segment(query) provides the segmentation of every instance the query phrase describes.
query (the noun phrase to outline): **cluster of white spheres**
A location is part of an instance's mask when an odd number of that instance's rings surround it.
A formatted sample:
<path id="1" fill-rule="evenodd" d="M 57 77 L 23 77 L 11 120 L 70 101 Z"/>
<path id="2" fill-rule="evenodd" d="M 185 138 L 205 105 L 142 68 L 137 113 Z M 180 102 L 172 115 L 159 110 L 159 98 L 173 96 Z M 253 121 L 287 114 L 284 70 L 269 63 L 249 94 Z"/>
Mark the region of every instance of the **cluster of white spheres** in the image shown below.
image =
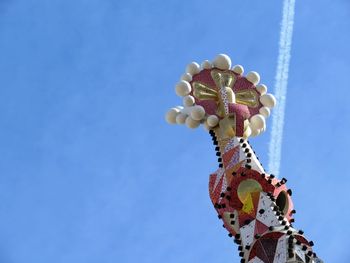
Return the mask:
<path id="1" fill-rule="evenodd" d="M 260 101 L 263 106 L 259 109 L 259 113 L 252 116 L 249 120 L 249 128 L 251 132 L 250 136 L 256 136 L 265 131 L 266 129 L 266 123 L 265 119 L 269 117 L 270 115 L 270 110 L 275 106 L 276 102 L 275 97 L 271 94 L 264 94 L 267 90 L 265 85 L 260 85 L 258 91 L 261 90 L 263 94 L 263 95 L 260 96 Z"/>
<path id="2" fill-rule="evenodd" d="M 166 115 L 166 119 L 168 123 L 175 124 L 185 124 L 190 128 L 196 128 L 204 121 L 205 115 L 205 111 L 203 107 L 199 105 L 193 105 L 195 106 L 181 107 L 176 107 L 169 110 Z"/>
<path id="3" fill-rule="evenodd" d="M 190 63 L 186 68 L 186 72 L 181 77 L 180 81 L 176 84 L 175 89 L 176 94 L 182 98 L 183 102 L 183 106 L 179 106 L 171 109 L 167 112 L 166 117 L 167 122 L 174 124 L 186 124 L 187 127 L 192 128 L 197 128 L 202 123 L 208 129 L 215 127 L 219 124 L 219 118 L 215 115 L 208 115 L 203 107 L 195 104 L 195 99 L 191 94 L 192 90 L 191 83 L 193 75 L 197 74 L 204 69 L 210 69 L 214 67 L 223 70 L 232 70 L 236 73 L 242 75 L 244 71 L 243 67 L 240 65 L 236 65 L 232 67 L 230 57 L 224 54 L 218 54 L 213 61 L 206 60 L 200 65 L 195 62 Z M 256 86 L 256 88 L 260 95 L 260 103 L 264 106 L 259 109 L 259 113 L 250 117 L 246 131 L 249 136 L 255 136 L 266 130 L 266 123 L 265 119 L 270 116 L 270 109 L 274 107 L 277 102 L 272 94 L 267 94 L 267 87 L 263 84 L 258 84 L 260 80 L 260 76 L 257 72 L 251 71 L 246 76 L 247 80 Z"/>

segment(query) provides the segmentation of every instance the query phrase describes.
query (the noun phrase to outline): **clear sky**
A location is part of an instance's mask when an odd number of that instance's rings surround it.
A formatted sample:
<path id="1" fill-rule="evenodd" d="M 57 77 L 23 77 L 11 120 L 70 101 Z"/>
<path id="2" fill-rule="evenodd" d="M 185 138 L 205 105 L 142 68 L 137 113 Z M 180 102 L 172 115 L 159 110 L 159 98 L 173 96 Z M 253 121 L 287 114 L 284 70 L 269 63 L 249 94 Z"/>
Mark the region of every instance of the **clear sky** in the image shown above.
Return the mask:
<path id="1" fill-rule="evenodd" d="M 0 263 L 197 263 L 217 263 L 238 262 L 237 248 L 222 227 L 208 196 L 208 175 L 217 168 L 216 157 L 209 135 L 202 129 L 193 130 L 165 124 L 164 115 L 168 108 L 182 103 L 175 94 L 174 87 L 188 62 L 214 58 L 217 53 L 228 53 L 234 62 L 244 65 L 246 71 L 257 70 L 272 92 L 278 53 L 279 26 L 283 1 L 237 0 L 208 1 L 136 0 L 0 0 Z M 307 237 L 315 242 L 315 251 L 328 263 L 350 263 L 349 238 L 349 203 L 350 175 L 347 169 L 350 120 L 349 92 L 350 60 L 350 2 L 346 0 L 298 1 L 297 3 L 287 99 L 281 170 L 281 177 L 288 178 L 297 212 L 295 226 L 304 230 Z M 269 136 L 269 132 L 251 141 L 263 164 L 267 165 Z"/>

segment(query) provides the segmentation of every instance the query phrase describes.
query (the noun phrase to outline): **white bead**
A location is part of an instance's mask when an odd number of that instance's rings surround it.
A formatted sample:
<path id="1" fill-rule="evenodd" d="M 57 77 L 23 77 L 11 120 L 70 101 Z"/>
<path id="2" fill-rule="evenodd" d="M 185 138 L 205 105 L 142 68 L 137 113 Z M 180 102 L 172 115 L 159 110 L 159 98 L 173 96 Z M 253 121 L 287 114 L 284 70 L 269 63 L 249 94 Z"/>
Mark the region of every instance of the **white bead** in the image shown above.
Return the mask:
<path id="1" fill-rule="evenodd" d="M 253 128 L 250 130 L 252 131 L 250 136 L 253 137 L 257 136 L 257 134 L 258 136 L 260 132 L 259 129 Z"/>
<path id="2" fill-rule="evenodd" d="M 214 67 L 216 67 L 220 69 L 225 70 L 230 69 L 231 65 L 231 61 L 230 57 L 225 54 L 220 54 L 214 59 L 213 63 Z"/>
<path id="3" fill-rule="evenodd" d="M 263 95 L 267 92 L 267 88 L 266 85 L 262 84 L 260 84 L 256 86 L 256 88 L 261 95 Z"/>
<path id="4" fill-rule="evenodd" d="M 185 122 L 188 128 L 193 128 L 191 129 L 196 128 L 200 125 L 200 122 L 196 120 L 194 120 L 190 117 L 187 117 Z"/>
<path id="5" fill-rule="evenodd" d="M 266 118 L 268 118 L 270 115 L 270 110 L 269 108 L 264 106 L 265 107 L 263 107 L 259 109 L 259 113 L 261 114 Z"/>
<path id="6" fill-rule="evenodd" d="M 193 107 L 191 111 L 191 115 L 192 119 L 199 121 L 204 118 L 205 114 L 205 111 L 203 107 L 199 105 L 197 105 Z"/>
<path id="7" fill-rule="evenodd" d="M 198 63 L 194 62 L 190 63 L 186 68 L 186 72 L 193 76 L 194 75 L 200 72 L 200 67 Z"/>
<path id="8" fill-rule="evenodd" d="M 212 128 L 207 124 L 206 120 L 203 124 L 204 129 L 207 131 L 208 131 Z"/>
<path id="9" fill-rule="evenodd" d="M 269 108 L 273 108 L 276 104 L 276 100 L 274 96 L 271 94 L 265 94 L 260 97 L 260 102 L 265 106 Z"/>
<path id="10" fill-rule="evenodd" d="M 177 83 L 175 87 L 175 91 L 178 96 L 183 96 L 181 97 L 188 95 L 191 91 L 191 86 L 188 81 L 181 80 L 181 81 Z"/>
<path id="11" fill-rule="evenodd" d="M 190 95 L 188 95 L 183 98 L 183 102 L 184 106 L 189 107 L 194 105 L 195 101 L 194 97 Z"/>
<path id="12" fill-rule="evenodd" d="M 207 125 L 208 123 L 209 127 L 213 127 L 217 126 L 219 122 L 219 118 L 215 115 L 210 115 L 207 119 Z"/>
<path id="13" fill-rule="evenodd" d="M 258 73 L 253 71 L 252 71 L 248 73 L 246 77 L 248 80 L 249 81 L 255 85 L 258 83 L 259 83 L 260 79 L 260 77 Z"/>
<path id="14" fill-rule="evenodd" d="M 192 77 L 189 73 L 185 73 L 181 76 L 181 80 L 187 81 L 188 82 L 192 81 Z"/>
<path id="15" fill-rule="evenodd" d="M 234 66 L 232 70 L 236 73 L 242 75 L 244 71 L 244 70 L 243 66 L 239 65 L 235 65 L 237 66 Z"/>
<path id="16" fill-rule="evenodd" d="M 178 114 L 181 111 L 177 108 L 173 108 L 171 109 L 167 112 L 165 117 L 166 121 L 170 124 L 175 124 L 176 122 L 176 118 Z"/>
<path id="17" fill-rule="evenodd" d="M 186 120 L 187 116 L 187 115 L 183 113 L 179 113 L 176 117 L 176 123 L 179 124 L 184 124 Z"/>
<path id="18" fill-rule="evenodd" d="M 244 137 L 247 138 L 250 136 L 251 136 L 252 131 L 250 127 L 251 126 L 247 126 L 245 130 L 244 131 Z"/>
<path id="19" fill-rule="evenodd" d="M 250 119 L 250 125 L 252 129 L 262 129 L 265 125 L 265 119 L 261 114 L 257 114 L 253 116 Z"/>
<path id="20" fill-rule="evenodd" d="M 208 60 L 206 60 L 202 62 L 201 67 L 203 69 L 211 69 L 212 67 L 212 63 Z"/>

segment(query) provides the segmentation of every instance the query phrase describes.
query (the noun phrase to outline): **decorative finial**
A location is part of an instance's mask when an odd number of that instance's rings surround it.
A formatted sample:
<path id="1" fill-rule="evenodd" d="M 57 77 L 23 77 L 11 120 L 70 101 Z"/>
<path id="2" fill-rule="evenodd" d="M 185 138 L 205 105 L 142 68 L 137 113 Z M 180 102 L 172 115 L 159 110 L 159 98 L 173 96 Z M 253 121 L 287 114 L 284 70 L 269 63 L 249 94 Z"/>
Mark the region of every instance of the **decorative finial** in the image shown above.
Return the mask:
<path id="1" fill-rule="evenodd" d="M 231 66 L 231 60 L 229 56 L 224 54 L 220 54 L 211 62 L 206 60 L 200 65 L 195 62 L 190 63 L 186 68 L 186 73 L 182 75 L 181 80 L 176 84 L 175 89 L 176 94 L 183 98 L 183 106 L 178 106 L 169 110 L 166 115 L 166 120 L 172 124 L 185 124 L 190 128 L 196 128 L 202 124 L 207 129 L 215 129 L 219 128 L 222 138 L 235 136 L 247 138 L 259 135 L 266 130 L 266 118 L 270 116 L 270 111 L 276 104 L 275 97 L 271 94 L 267 94 L 267 87 L 263 84 L 258 84 L 260 80 L 259 74 L 253 71 L 243 76 L 244 68 L 240 65 Z"/>

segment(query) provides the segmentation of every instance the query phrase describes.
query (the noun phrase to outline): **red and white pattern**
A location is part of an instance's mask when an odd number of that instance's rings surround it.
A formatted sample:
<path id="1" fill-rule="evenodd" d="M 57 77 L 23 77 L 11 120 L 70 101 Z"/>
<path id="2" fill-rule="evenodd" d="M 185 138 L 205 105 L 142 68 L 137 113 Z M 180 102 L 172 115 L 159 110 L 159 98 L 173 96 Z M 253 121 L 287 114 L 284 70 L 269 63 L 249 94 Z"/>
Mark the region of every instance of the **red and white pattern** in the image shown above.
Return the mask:
<path id="1" fill-rule="evenodd" d="M 322 262 L 314 254 L 309 243 L 297 230 L 292 227 L 292 216 L 293 204 L 288 190 L 285 184 L 285 179 L 279 180 L 270 175 L 264 173 L 264 170 L 254 152 L 248 142 L 239 138 L 235 138 L 227 142 L 222 152 L 222 168 L 220 168 L 214 173 L 210 175 L 209 185 L 210 197 L 219 215 L 229 233 L 241 247 L 242 261 L 250 263 Z M 241 190 L 245 183 L 247 186 Z"/>
<path id="2" fill-rule="evenodd" d="M 219 169 L 209 176 L 209 191 L 211 200 L 230 235 L 239 246 L 241 263 L 323 263 L 312 251 L 312 242 L 307 241 L 302 232 L 293 228 L 293 204 L 291 198 L 292 193 L 286 186 L 286 179 L 278 179 L 266 173 L 254 152 L 246 139 L 260 134 L 266 130 L 266 123 L 265 119 L 269 117 L 270 111 L 275 105 L 276 101 L 273 95 L 267 93 L 267 87 L 263 84 L 259 84 L 260 78 L 259 74 L 255 72 L 250 72 L 245 76 L 243 66 L 238 65 L 231 67 L 231 60 L 226 54 L 220 54 L 211 62 L 206 60 L 200 65 L 195 62 L 190 63 L 187 67 L 185 73 L 175 87 L 176 94 L 182 98 L 183 106 L 174 107 L 167 112 L 166 119 L 170 124 L 185 124 L 190 128 L 198 128 L 202 123 L 212 136 L 217 153 L 219 165 Z"/>

